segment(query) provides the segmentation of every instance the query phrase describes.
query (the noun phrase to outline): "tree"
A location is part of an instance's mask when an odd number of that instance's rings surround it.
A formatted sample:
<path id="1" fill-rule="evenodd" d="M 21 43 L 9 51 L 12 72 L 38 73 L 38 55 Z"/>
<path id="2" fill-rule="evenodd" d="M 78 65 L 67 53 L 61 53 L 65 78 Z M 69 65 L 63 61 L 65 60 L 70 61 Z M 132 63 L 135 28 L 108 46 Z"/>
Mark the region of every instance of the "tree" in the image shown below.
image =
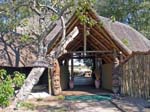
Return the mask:
<path id="1" fill-rule="evenodd" d="M 8 65 L 13 66 L 17 66 L 19 65 L 19 61 L 21 57 L 20 54 L 20 50 L 24 48 L 28 42 L 23 42 L 23 39 L 27 36 L 23 35 L 22 35 L 16 32 L 16 27 L 20 25 L 19 24 L 21 20 L 29 15 L 29 11 L 27 7 L 20 8 L 17 10 L 18 7 L 16 6 L 19 4 L 15 3 L 12 3 L 12 4 L 8 2 L 3 2 L 1 3 L 0 4 L 0 42 L 3 43 L 3 48 L 1 48 L 0 53 L 1 51 L 1 56 L 2 58 L 6 58 Z M 15 58 L 13 60 L 10 54 L 13 54 Z"/>
<path id="2" fill-rule="evenodd" d="M 150 1 L 148 0 L 97 0 L 96 4 L 95 5 L 96 8 L 98 13 L 102 16 L 110 18 L 114 20 L 116 20 L 130 25 L 134 28 L 139 31 L 148 38 L 150 39 L 150 21 L 150 10 L 149 12 L 150 6 Z"/>
<path id="3" fill-rule="evenodd" d="M 18 44 L 22 45 L 26 42 L 29 44 L 37 44 L 38 48 L 37 53 L 38 51 L 38 59 L 36 60 L 45 60 L 47 56 L 47 53 L 49 41 L 44 41 L 47 36 L 51 31 L 56 24 L 57 20 L 61 20 L 63 32 L 62 35 L 61 42 L 63 41 L 66 35 L 65 34 L 65 23 L 64 16 L 70 12 L 73 12 L 78 11 L 78 15 L 80 12 L 84 13 L 83 11 L 86 11 L 86 9 L 90 7 L 91 3 L 95 0 L 77 0 L 79 1 L 73 0 L 52 0 L 54 1 L 48 0 L 8 0 L 10 1 L 2 2 L 0 5 L 2 6 L 0 9 L 1 24 L 4 26 L 7 24 L 6 31 L 5 31 L 1 28 L 1 38 L 5 37 L 5 35 L 10 34 L 11 34 L 10 39 L 16 41 L 15 36 L 11 35 L 14 34 L 18 34 Z M 35 67 L 37 68 L 33 68 L 24 83 L 16 97 L 13 103 L 15 106 L 18 101 L 26 99 L 26 98 L 31 91 L 32 87 L 37 83 L 45 68 L 41 67 Z M 33 27 L 34 24 L 27 24 L 29 23 L 31 18 L 37 18 L 37 25 L 35 29 Z M 23 29 L 29 28 L 28 25 L 32 25 L 31 29 L 26 31 L 22 32 L 17 31 L 17 28 L 20 27 Z M 60 49 L 60 45 L 55 52 L 56 52 L 55 58 L 57 59 L 61 50 L 65 50 L 64 49 Z M 15 52 L 16 48 L 17 50 L 18 55 L 21 48 L 20 46 L 14 46 L 15 50 L 12 50 Z M 6 46 L 12 47 L 11 46 L 12 44 L 8 45 L 6 41 Z M 16 59 L 19 59 L 16 54 Z M 29 40 L 33 40 L 34 41 L 29 41 Z M 83 8 L 84 10 L 82 11 L 81 11 Z"/>

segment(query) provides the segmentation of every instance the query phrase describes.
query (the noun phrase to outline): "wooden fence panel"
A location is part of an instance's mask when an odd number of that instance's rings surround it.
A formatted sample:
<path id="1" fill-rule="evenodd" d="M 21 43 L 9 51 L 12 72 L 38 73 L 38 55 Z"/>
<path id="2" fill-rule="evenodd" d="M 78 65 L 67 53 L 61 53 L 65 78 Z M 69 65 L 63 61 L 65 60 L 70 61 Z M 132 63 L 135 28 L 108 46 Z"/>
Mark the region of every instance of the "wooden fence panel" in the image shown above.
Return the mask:
<path id="1" fill-rule="evenodd" d="M 123 65 L 122 66 L 122 78 L 121 93 L 125 95 L 133 96 L 134 97 L 138 97 L 149 98 L 150 96 L 150 55 L 138 54 L 140 55 L 135 55 L 130 59 Z"/>

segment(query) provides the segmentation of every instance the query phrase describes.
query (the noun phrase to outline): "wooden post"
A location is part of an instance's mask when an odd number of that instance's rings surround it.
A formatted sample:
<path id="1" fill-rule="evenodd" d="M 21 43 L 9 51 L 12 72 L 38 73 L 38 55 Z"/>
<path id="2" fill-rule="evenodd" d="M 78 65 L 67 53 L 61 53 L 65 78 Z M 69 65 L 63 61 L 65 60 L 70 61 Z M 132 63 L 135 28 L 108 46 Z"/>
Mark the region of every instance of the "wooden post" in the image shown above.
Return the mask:
<path id="1" fill-rule="evenodd" d="M 73 76 L 73 58 L 71 58 L 71 80 Z"/>
<path id="2" fill-rule="evenodd" d="M 52 91 L 50 90 L 52 90 L 51 85 L 51 73 L 52 71 L 50 67 L 48 69 L 48 92 L 51 96 L 52 95 Z"/>
<path id="3" fill-rule="evenodd" d="M 84 24 L 84 55 L 86 55 L 87 46 L 87 42 L 86 31 L 86 24 Z"/>
<path id="4" fill-rule="evenodd" d="M 112 76 L 112 90 L 114 93 L 115 94 L 121 93 L 120 92 L 120 81 L 119 70 L 118 66 L 119 68 L 119 59 L 118 59 L 116 50 L 115 49 L 113 54 L 114 58 L 113 68 L 112 73 L 113 71 Z"/>
<path id="5" fill-rule="evenodd" d="M 71 74 L 69 82 L 69 86 L 72 90 L 74 88 L 74 84 L 73 75 L 73 58 L 71 58 Z"/>
<path id="6" fill-rule="evenodd" d="M 119 53 L 119 61 L 120 65 L 119 69 L 120 73 L 119 71 L 120 76 L 119 74 L 120 78 L 120 94 L 124 94 L 123 83 L 124 78 L 123 73 L 123 68 L 122 64 L 123 60 L 123 55 L 121 51 Z"/>
<path id="7" fill-rule="evenodd" d="M 53 68 L 51 73 L 52 81 L 52 88 L 55 96 L 56 95 L 60 95 L 62 91 L 60 83 L 60 68 L 59 63 L 57 59 L 54 59 L 53 62 Z"/>

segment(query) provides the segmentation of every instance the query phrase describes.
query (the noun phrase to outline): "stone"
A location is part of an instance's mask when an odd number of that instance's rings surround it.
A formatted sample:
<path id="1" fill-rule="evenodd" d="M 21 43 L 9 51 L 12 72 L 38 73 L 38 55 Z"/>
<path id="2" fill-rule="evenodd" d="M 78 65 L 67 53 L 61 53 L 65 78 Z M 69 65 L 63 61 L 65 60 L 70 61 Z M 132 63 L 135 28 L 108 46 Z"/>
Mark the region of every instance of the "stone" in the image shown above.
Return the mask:
<path id="1" fill-rule="evenodd" d="M 40 92 L 38 93 L 30 93 L 28 97 L 28 99 L 39 98 L 44 98 L 52 96 L 51 95 L 45 92 Z"/>

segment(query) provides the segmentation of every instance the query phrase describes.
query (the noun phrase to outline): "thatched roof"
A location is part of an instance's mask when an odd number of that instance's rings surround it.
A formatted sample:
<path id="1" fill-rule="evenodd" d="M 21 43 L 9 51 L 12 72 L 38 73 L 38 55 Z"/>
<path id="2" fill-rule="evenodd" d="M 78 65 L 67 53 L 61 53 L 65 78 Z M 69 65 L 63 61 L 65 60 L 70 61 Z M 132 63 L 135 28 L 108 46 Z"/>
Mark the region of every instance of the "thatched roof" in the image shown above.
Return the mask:
<path id="1" fill-rule="evenodd" d="M 124 59 L 131 56 L 132 54 L 137 53 L 149 53 L 150 51 L 150 41 L 140 33 L 134 29 L 130 26 L 119 22 L 117 21 L 114 22 L 110 19 L 97 15 L 93 10 L 89 10 L 87 15 L 96 21 L 97 21 L 97 25 L 96 23 L 93 27 L 88 28 L 90 35 L 88 35 L 87 40 L 87 48 L 89 48 L 89 50 L 110 50 L 108 51 L 115 49 L 119 52 L 121 51 L 123 54 Z M 67 23 L 67 34 L 69 34 L 73 29 L 76 25 L 79 28 L 80 32 L 77 37 L 72 41 L 74 42 L 69 43 L 67 47 L 65 48 L 69 51 L 74 51 L 79 50 L 82 46 L 83 48 L 83 26 L 75 13 Z M 59 30 L 56 26 L 53 31 L 57 36 L 53 38 L 53 41 L 54 42 L 50 43 L 49 52 L 53 50 L 54 48 L 60 44 L 61 33 L 62 29 L 60 25 Z M 111 56 L 105 56 L 106 60 L 110 63 L 113 59 L 113 57 Z M 51 35 L 51 34 L 52 33 L 48 34 Z"/>
<path id="2" fill-rule="evenodd" d="M 112 20 L 101 16 L 99 16 L 100 21 L 102 21 L 106 30 L 107 30 L 114 36 L 119 39 L 118 41 L 120 40 L 123 44 L 127 46 L 131 51 L 136 52 L 140 52 L 144 53 L 145 52 L 149 52 L 150 50 L 150 41 L 140 33 L 134 29 L 130 26 L 119 22 L 118 21 L 112 22 Z"/>
<path id="3" fill-rule="evenodd" d="M 93 27 L 88 27 L 89 33 L 87 37 L 87 48 L 88 50 L 107 51 L 112 51 L 115 49 L 119 52 L 121 51 L 123 54 L 123 58 L 125 59 L 130 56 L 134 53 L 150 53 L 150 41 L 141 34 L 131 27 L 130 26 L 116 21 L 114 22 L 110 19 L 103 17 L 100 16 L 92 10 L 88 10 L 88 16 L 97 21 L 97 25 L 96 23 Z M 67 51 L 74 51 L 81 50 L 83 47 L 83 25 L 75 14 L 67 21 L 66 22 L 66 36 L 77 26 L 79 30 L 80 33 L 73 39 L 73 41 L 68 44 L 66 48 Z M 19 66 L 33 66 L 33 64 L 37 59 L 37 46 L 31 45 L 24 47 L 20 52 L 21 52 L 21 57 L 19 62 Z M 62 35 L 62 26 L 60 21 L 58 21 L 56 26 L 53 29 L 48 35 L 45 40 L 45 41 L 50 42 L 48 48 L 48 53 L 49 53 L 54 50 L 58 46 L 59 46 Z M 10 58 L 14 64 L 10 65 L 8 62 L 9 57 L 7 56 L 1 56 L 0 59 L 0 66 L 11 66 L 15 66 L 14 60 L 16 59 L 15 55 L 10 47 L 9 49 L 8 47 L 8 54 L 10 54 Z M 106 62 L 111 62 L 113 61 L 113 57 L 109 55 L 107 55 L 103 57 Z M 0 41 L 0 51 L 2 52 L 4 48 L 4 44 Z M 46 65 L 44 61 L 44 66 Z M 38 64 L 39 66 L 39 61 Z"/>

